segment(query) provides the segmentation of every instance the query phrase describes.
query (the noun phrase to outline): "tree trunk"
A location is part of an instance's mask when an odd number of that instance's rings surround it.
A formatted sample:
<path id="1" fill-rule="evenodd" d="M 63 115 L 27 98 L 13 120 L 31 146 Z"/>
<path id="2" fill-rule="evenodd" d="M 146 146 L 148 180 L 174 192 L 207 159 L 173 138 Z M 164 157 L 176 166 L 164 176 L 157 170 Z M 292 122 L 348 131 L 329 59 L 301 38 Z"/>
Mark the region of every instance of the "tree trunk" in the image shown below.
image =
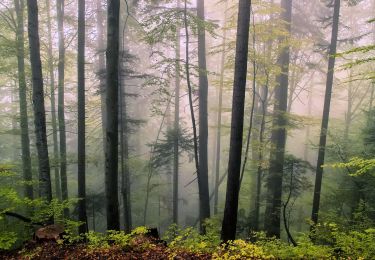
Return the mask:
<path id="1" fill-rule="evenodd" d="M 207 109 L 208 89 L 208 83 L 206 61 L 205 32 L 205 27 L 201 25 L 202 26 L 198 26 L 198 55 L 199 77 L 199 164 L 198 187 L 199 191 L 200 213 L 200 227 L 201 233 L 205 233 L 204 221 L 210 217 L 209 189 L 208 170 L 208 113 Z M 197 15 L 203 24 L 205 20 L 205 14 L 204 0 L 197 0 Z"/>
<path id="2" fill-rule="evenodd" d="M 265 219 L 265 230 L 268 236 L 273 236 L 280 237 L 280 219 L 281 207 L 282 185 L 283 172 L 286 138 L 287 112 L 288 80 L 289 82 L 288 72 L 289 74 L 290 51 L 289 42 L 283 48 L 278 60 L 278 64 L 281 68 L 281 72 L 277 77 L 277 84 L 275 94 L 274 116 L 273 120 L 271 140 L 273 148 L 271 149 L 270 160 L 270 168 L 267 183 L 268 192 Z M 292 0 L 281 0 L 281 6 L 282 10 L 281 19 L 286 22 L 285 27 L 286 31 L 290 34 L 291 30 L 292 4 Z M 280 38 L 280 44 L 285 44 L 285 41 L 288 41 L 288 36 L 286 34 Z"/>
<path id="3" fill-rule="evenodd" d="M 38 8 L 36 0 L 27 0 L 28 14 L 28 30 L 30 54 L 30 58 L 32 73 L 33 95 L 34 122 L 35 126 L 36 144 L 38 156 L 39 172 L 39 196 L 49 202 L 52 200 L 52 195 L 50 175 L 49 161 L 47 140 L 46 131 L 46 122 L 44 98 L 44 92 L 41 61 L 40 56 L 40 45 L 38 23 Z"/>
<path id="4" fill-rule="evenodd" d="M 103 146 L 105 150 L 106 120 L 106 92 L 106 86 L 105 65 L 104 38 L 104 34 L 103 21 L 104 23 L 102 6 L 100 0 L 96 0 L 97 14 L 97 51 L 98 55 L 97 68 L 97 74 L 99 81 L 99 88 L 101 100 L 101 112 L 102 120 L 103 142 Z"/>
<path id="5" fill-rule="evenodd" d="M 59 126 L 60 148 L 60 166 L 61 184 L 62 200 L 68 200 L 67 174 L 66 144 L 65 114 L 64 89 L 64 81 L 65 73 L 64 69 L 65 65 L 65 56 L 64 23 L 64 0 L 57 0 L 56 3 L 57 13 L 58 35 L 59 54 L 58 67 L 58 118 Z M 67 217 L 69 216 L 69 209 L 65 208 L 64 211 L 64 216 Z"/>
<path id="6" fill-rule="evenodd" d="M 234 240 L 236 233 L 237 218 L 240 176 L 242 149 L 243 132 L 244 112 L 247 68 L 248 52 L 250 14 L 251 4 L 251 0 L 240 0 L 239 5 L 236 46 L 235 65 L 232 107 L 231 130 L 228 171 L 226 198 L 223 221 L 222 223 L 221 238 L 223 241 Z"/>
<path id="7" fill-rule="evenodd" d="M 107 10 L 107 40 L 106 63 L 106 115 L 107 113 L 106 138 L 105 165 L 107 216 L 107 230 L 120 230 L 118 191 L 118 101 L 119 79 L 118 66 L 119 68 L 119 18 L 120 0 L 109 0 Z"/>
<path id="8" fill-rule="evenodd" d="M 224 81 L 225 63 L 226 42 L 227 38 L 227 31 L 226 26 L 227 18 L 228 0 L 225 1 L 223 30 L 222 51 L 221 55 L 220 68 L 220 79 L 218 104 L 217 125 L 216 133 L 215 150 L 216 155 L 214 165 L 215 165 L 214 172 L 215 176 L 214 199 L 214 215 L 218 214 L 219 189 L 220 168 L 221 152 L 221 138 L 222 106 Z"/>
<path id="9" fill-rule="evenodd" d="M 61 201 L 61 190 L 59 164 L 58 138 L 57 131 L 56 105 L 55 102 L 55 79 L 53 61 L 52 38 L 51 20 L 50 9 L 50 0 L 46 0 L 47 17 L 48 37 L 48 67 L 50 78 L 50 91 L 51 111 L 52 123 L 51 121 L 52 126 L 53 146 L 53 164 L 55 179 L 55 188 L 56 198 Z"/>
<path id="10" fill-rule="evenodd" d="M 120 141 L 121 157 L 120 155 L 121 161 L 121 174 L 122 178 L 121 185 L 121 190 L 123 202 L 124 218 L 124 228 L 126 233 L 130 233 L 132 226 L 131 210 L 130 195 L 130 180 L 129 157 L 128 131 L 127 122 L 126 96 L 124 88 L 125 88 L 125 84 L 121 80 L 119 97 L 121 98 L 119 103 L 120 109 Z"/>
<path id="11" fill-rule="evenodd" d="M 261 96 L 261 108 L 260 106 L 261 114 L 261 118 L 259 136 L 259 145 L 257 158 L 258 160 L 256 180 L 256 184 L 255 201 L 254 206 L 255 206 L 253 223 L 249 226 L 251 227 L 256 231 L 260 230 L 259 226 L 260 214 L 260 207 L 262 183 L 263 168 L 264 148 L 265 143 L 264 142 L 264 137 L 266 118 L 268 103 L 268 96 L 269 88 L 268 90 L 269 75 L 267 74 L 266 84 L 263 92 Z"/>
<path id="12" fill-rule="evenodd" d="M 333 81 L 335 64 L 335 58 L 337 46 L 338 30 L 339 24 L 340 4 L 340 0 L 335 0 L 334 4 L 333 19 L 331 41 L 329 52 L 328 70 L 327 72 L 326 89 L 324 103 L 323 113 L 320 136 L 318 156 L 316 171 L 316 177 L 315 182 L 313 204 L 311 218 L 315 226 L 318 221 L 318 216 L 320 203 L 320 199 L 323 170 L 324 160 L 328 127 L 330 108 L 331 97 L 333 85 Z"/>
<path id="13" fill-rule="evenodd" d="M 175 65 L 175 98 L 174 103 L 175 101 L 174 114 L 174 143 L 173 177 L 173 214 L 172 218 L 174 224 L 178 224 L 178 208 L 179 200 L 178 196 L 179 172 L 179 133 L 180 125 L 179 127 L 180 111 L 179 113 L 180 105 L 180 28 L 181 27 L 177 26 L 176 31 L 176 41 L 175 60 L 176 58 Z M 177 0 L 177 9 L 181 8 L 180 7 L 180 0 Z"/>
<path id="14" fill-rule="evenodd" d="M 125 45 L 125 27 L 121 35 L 122 42 L 121 47 L 121 58 L 119 68 L 121 72 L 119 74 L 119 108 L 120 112 L 119 116 L 120 124 L 120 146 L 121 156 L 120 154 L 121 162 L 120 161 L 121 169 L 121 189 L 124 217 L 124 228 L 126 233 L 130 233 L 132 228 L 131 200 L 130 198 L 131 194 L 130 189 L 130 179 L 129 156 L 129 139 L 128 118 L 127 113 L 126 90 L 126 77 L 129 75 L 126 75 L 126 68 Z M 126 6 L 128 12 L 128 6 Z"/>
<path id="15" fill-rule="evenodd" d="M 79 233 L 82 234 L 88 231 L 87 221 L 86 206 L 86 164 L 85 137 L 85 0 L 79 0 L 78 3 L 78 57 L 77 61 L 78 65 L 78 91 L 77 89 L 78 97 L 78 198 L 80 199 L 78 203 L 78 221 L 83 222 L 85 223 L 79 226 Z"/>
<path id="16" fill-rule="evenodd" d="M 18 72 L 19 94 L 20 115 L 21 137 L 22 157 L 22 161 L 23 177 L 24 181 L 28 182 L 32 181 L 32 171 L 30 151 L 30 143 L 28 122 L 27 99 L 27 88 L 25 74 L 25 65 L 24 60 L 25 56 L 24 51 L 24 8 L 24 0 L 14 0 L 17 19 L 17 33 L 16 37 L 17 43 L 17 56 Z M 24 195 L 26 198 L 33 199 L 33 187 L 29 184 L 25 184 L 24 191 Z"/>

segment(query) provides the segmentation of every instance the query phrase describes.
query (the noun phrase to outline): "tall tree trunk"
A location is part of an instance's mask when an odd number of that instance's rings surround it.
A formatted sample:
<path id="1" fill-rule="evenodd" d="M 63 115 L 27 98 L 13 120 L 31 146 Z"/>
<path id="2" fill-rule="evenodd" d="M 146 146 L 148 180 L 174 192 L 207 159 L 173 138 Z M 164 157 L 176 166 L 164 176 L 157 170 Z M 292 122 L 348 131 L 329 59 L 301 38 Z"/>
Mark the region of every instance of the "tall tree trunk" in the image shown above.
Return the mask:
<path id="1" fill-rule="evenodd" d="M 130 233 L 132 226 L 131 210 L 130 195 L 130 180 L 129 157 L 128 131 L 127 118 L 126 95 L 124 90 L 125 86 L 122 78 L 120 79 L 119 94 L 120 100 L 119 104 L 120 114 L 120 145 L 121 157 L 120 155 L 121 161 L 120 163 L 121 167 L 121 188 L 124 216 L 124 228 L 126 233 Z"/>
<path id="2" fill-rule="evenodd" d="M 271 149 L 270 160 L 270 168 L 267 183 L 268 192 L 265 219 L 265 230 L 268 236 L 273 236 L 280 237 L 280 219 L 281 207 L 282 185 L 285 150 L 287 117 L 286 113 L 287 109 L 288 83 L 289 79 L 288 74 L 289 73 L 290 51 L 289 42 L 283 48 L 278 59 L 278 64 L 281 68 L 281 72 L 277 77 L 277 84 L 275 93 L 274 117 L 273 122 L 271 140 L 273 148 Z M 281 14 L 281 19 L 286 22 L 285 27 L 286 31 L 290 34 L 291 30 L 292 4 L 292 0 L 281 0 L 281 7 L 283 10 Z M 280 38 L 280 44 L 285 44 L 285 41 L 288 41 L 288 36 L 286 34 Z"/>
<path id="3" fill-rule="evenodd" d="M 222 223 L 221 238 L 223 241 L 234 240 L 236 233 L 237 218 L 239 191 L 242 149 L 243 131 L 244 111 L 247 69 L 248 53 L 249 33 L 251 0 L 240 0 L 239 5 L 237 31 L 236 49 L 233 93 L 232 108 L 231 131 L 228 169 L 228 173 L 226 197 L 223 222 Z"/>
<path id="4" fill-rule="evenodd" d="M 48 39 L 48 66 L 50 81 L 50 91 L 51 111 L 52 123 L 51 121 L 52 126 L 53 146 L 53 164 L 55 179 L 55 191 L 57 199 L 61 200 L 61 190 L 59 164 L 58 136 L 57 131 L 56 105 L 55 102 L 55 79 L 53 61 L 52 38 L 51 20 L 50 9 L 50 0 L 46 0 L 47 17 Z"/>
<path id="5" fill-rule="evenodd" d="M 210 217 L 209 187 L 208 172 L 208 113 L 207 109 L 208 89 L 208 83 L 206 61 L 205 31 L 204 24 L 198 27 L 198 55 L 199 77 L 199 163 L 198 186 L 199 191 L 200 213 L 200 227 L 201 233 L 205 233 L 204 221 Z M 205 13 L 204 0 L 197 0 L 197 15 L 203 24 L 205 20 Z"/>
<path id="6" fill-rule="evenodd" d="M 79 233 L 82 234 L 88 231 L 87 221 L 86 204 L 86 161 L 85 138 L 85 0 L 79 0 L 78 3 L 78 57 L 77 61 L 78 65 L 78 91 L 77 89 L 78 97 L 78 198 L 80 199 L 78 203 L 78 221 L 85 223 L 79 226 Z"/>
<path id="7" fill-rule="evenodd" d="M 260 108 L 261 112 L 261 118 L 259 136 L 259 145 L 257 157 L 258 161 L 257 165 L 256 186 L 255 198 L 254 207 L 255 206 L 253 223 L 249 224 L 255 231 L 259 231 L 260 209 L 262 182 L 263 169 L 264 147 L 265 144 L 264 141 L 266 117 L 268 104 L 268 96 L 269 88 L 268 90 L 269 76 L 267 72 L 266 79 L 266 84 L 260 98 L 261 106 Z"/>
<path id="8" fill-rule="evenodd" d="M 186 41 L 185 42 L 185 62 L 186 80 L 188 88 L 189 105 L 191 117 L 192 127 L 193 131 L 194 153 L 194 157 L 195 165 L 197 176 L 199 176 L 199 172 L 200 168 L 199 164 L 198 145 L 198 141 L 196 123 L 194 111 L 193 96 L 193 91 L 190 78 L 190 74 L 189 53 L 189 30 L 188 26 L 187 9 L 187 0 L 185 0 L 184 3 L 184 24 Z M 202 220 L 202 215 L 200 210 L 199 219 L 200 220 Z M 199 201 L 201 201 L 200 198 Z"/>
<path id="9" fill-rule="evenodd" d="M 62 200 L 68 200 L 67 174 L 66 144 L 65 114 L 64 89 L 64 81 L 65 73 L 64 69 L 65 65 L 65 56 L 64 23 L 64 0 L 57 0 L 56 3 L 57 12 L 58 34 L 59 55 L 58 66 L 58 118 L 59 126 L 60 148 L 60 168 L 61 182 Z M 69 216 L 69 210 L 67 207 L 64 211 L 65 218 Z"/>
<path id="10" fill-rule="evenodd" d="M 118 66 L 119 68 L 119 18 L 120 0 L 109 0 L 107 10 L 107 40 L 106 63 L 106 115 L 107 113 L 106 138 L 105 165 L 106 191 L 107 221 L 107 230 L 120 230 L 118 191 L 118 101 L 119 79 Z"/>
<path id="11" fill-rule="evenodd" d="M 131 200 L 130 183 L 129 151 L 129 139 L 128 118 L 127 113 L 126 90 L 126 77 L 129 75 L 126 75 L 126 61 L 125 36 L 126 24 L 124 21 L 123 27 L 124 25 L 120 38 L 122 39 L 121 48 L 121 59 L 119 65 L 119 71 L 120 69 L 119 78 L 119 108 L 120 112 L 119 116 L 120 124 L 120 146 L 121 156 L 120 154 L 121 162 L 120 161 L 121 168 L 121 189 L 124 215 L 124 228 L 126 233 L 130 233 L 132 228 Z M 129 6 L 126 6 L 126 12 L 128 12 Z"/>
<path id="12" fill-rule="evenodd" d="M 28 31 L 30 54 L 30 58 L 32 73 L 33 95 L 34 122 L 35 126 L 36 144 L 38 156 L 39 172 L 39 196 L 49 202 L 52 200 L 52 195 L 50 173 L 48 150 L 46 131 L 46 122 L 44 98 L 44 92 L 42 70 L 40 55 L 40 45 L 38 23 L 39 25 L 38 16 L 38 6 L 36 0 L 27 0 L 28 14 Z"/>
<path id="13" fill-rule="evenodd" d="M 106 120 L 106 103 L 105 105 L 106 99 L 106 85 L 105 66 L 104 37 L 104 33 L 103 22 L 104 22 L 102 5 L 100 0 L 96 0 L 97 16 L 97 45 L 98 60 L 97 63 L 97 74 L 99 81 L 99 88 L 101 100 L 101 113 L 102 121 L 103 143 L 104 148 L 105 150 Z"/>
<path id="14" fill-rule="evenodd" d="M 328 69 L 327 73 L 326 88 L 324 103 L 323 113 L 320 136 L 318 156 L 316 171 L 316 177 L 315 182 L 313 204 L 311 217 L 314 224 L 317 224 L 320 202 L 321 187 L 323 174 L 323 169 L 322 167 L 324 163 L 326 143 L 328 127 L 330 108 L 331 97 L 333 85 L 333 81 L 335 64 L 335 58 L 337 46 L 338 30 L 339 24 L 340 4 L 340 0 L 335 0 L 334 4 L 333 19 L 331 41 L 329 52 Z"/>
<path id="15" fill-rule="evenodd" d="M 213 208 L 214 215 L 218 214 L 219 189 L 220 168 L 221 152 L 221 133 L 222 111 L 223 91 L 224 83 L 225 61 L 226 44 L 227 38 L 227 31 L 226 26 L 227 18 L 228 0 L 225 1 L 223 30 L 222 51 L 221 55 L 220 68 L 220 79 L 218 104 L 217 125 L 216 133 L 215 150 L 215 159 L 214 166 L 215 164 L 214 172 L 215 176 L 214 197 L 214 210 Z"/>
<path id="16" fill-rule="evenodd" d="M 176 58 L 175 65 L 175 98 L 174 103 L 175 101 L 174 114 L 174 143 L 173 177 L 173 215 L 172 217 L 173 223 L 178 224 L 178 208 L 179 200 L 178 196 L 179 172 L 179 131 L 180 127 L 179 125 L 180 113 L 179 108 L 180 110 L 180 28 L 181 27 L 177 26 L 176 31 L 176 41 L 175 60 Z M 181 8 L 180 7 L 180 0 L 177 0 L 177 9 Z"/>
<path id="17" fill-rule="evenodd" d="M 28 182 L 32 181 L 32 171 L 30 151 L 30 143 L 28 122 L 27 101 L 27 88 L 25 76 L 25 65 L 24 60 L 25 56 L 24 51 L 24 8 L 24 0 L 14 0 L 16 13 L 17 17 L 17 32 L 16 36 L 17 44 L 17 55 L 18 73 L 19 95 L 20 115 L 21 137 L 22 157 L 22 161 L 23 177 L 24 181 Z M 26 198 L 33 199 L 33 186 L 26 182 L 24 189 L 24 195 Z"/>

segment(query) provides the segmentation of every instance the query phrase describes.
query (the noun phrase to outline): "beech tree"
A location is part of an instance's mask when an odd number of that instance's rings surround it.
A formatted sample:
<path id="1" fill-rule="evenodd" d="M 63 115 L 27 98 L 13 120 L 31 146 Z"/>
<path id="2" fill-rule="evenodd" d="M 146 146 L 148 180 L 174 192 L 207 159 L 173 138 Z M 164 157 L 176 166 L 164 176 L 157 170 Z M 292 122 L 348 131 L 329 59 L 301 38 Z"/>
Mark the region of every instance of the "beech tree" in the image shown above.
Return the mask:
<path id="1" fill-rule="evenodd" d="M 271 138 L 272 145 L 270 157 L 270 163 L 267 184 L 267 202 L 264 223 L 265 230 L 269 236 L 273 236 L 280 237 L 280 218 L 281 208 L 282 186 L 285 151 L 286 137 L 287 137 L 286 128 L 288 122 L 287 117 L 287 103 L 289 75 L 290 47 L 288 40 L 289 35 L 284 34 L 279 40 L 279 44 L 283 44 L 283 46 L 278 61 L 281 71 L 276 80 L 277 82 L 275 93 L 275 101 L 273 115 L 272 133 Z M 292 0 L 282 0 L 281 5 L 282 11 L 281 16 L 281 20 L 285 22 L 285 29 L 290 35 L 291 29 L 292 7 Z"/>
<path id="2" fill-rule="evenodd" d="M 106 117 L 107 121 L 106 130 L 105 170 L 106 185 L 107 229 L 110 230 L 120 230 L 119 212 L 118 189 L 118 111 L 119 75 L 119 18 L 120 0 L 109 0 L 107 8 L 107 40 L 106 63 Z"/>
<path id="3" fill-rule="evenodd" d="M 320 204 L 321 187 L 322 183 L 323 172 L 323 168 L 325 156 L 327 135 L 329 119 L 332 91 L 335 65 L 337 44 L 340 10 L 340 0 L 334 0 L 333 20 L 332 27 L 331 41 L 329 49 L 328 70 L 327 69 L 326 88 L 324 102 L 322 122 L 321 125 L 319 145 L 316 173 L 313 202 L 312 213 L 311 218 L 315 226 L 318 222 L 318 216 Z"/>
<path id="4" fill-rule="evenodd" d="M 221 239 L 226 242 L 226 241 L 235 239 L 236 231 L 238 205 L 238 201 L 240 185 L 240 177 L 242 149 L 244 113 L 245 93 L 247 71 L 248 51 L 250 19 L 251 0 L 240 0 L 238 6 L 238 17 L 236 46 L 235 67 L 233 89 L 232 109 L 231 130 L 230 141 L 227 185 L 225 206 L 221 234 Z"/>
<path id="5" fill-rule="evenodd" d="M 36 0 L 27 0 L 28 14 L 28 31 L 30 54 L 30 58 L 32 73 L 32 84 L 33 88 L 32 95 L 33 99 L 34 121 L 36 140 L 36 144 L 38 156 L 39 176 L 39 196 L 49 202 L 52 200 L 52 195 L 48 149 L 46 130 L 46 122 L 44 98 L 44 91 L 42 67 L 40 56 L 40 40 L 39 36 L 38 5 Z"/>

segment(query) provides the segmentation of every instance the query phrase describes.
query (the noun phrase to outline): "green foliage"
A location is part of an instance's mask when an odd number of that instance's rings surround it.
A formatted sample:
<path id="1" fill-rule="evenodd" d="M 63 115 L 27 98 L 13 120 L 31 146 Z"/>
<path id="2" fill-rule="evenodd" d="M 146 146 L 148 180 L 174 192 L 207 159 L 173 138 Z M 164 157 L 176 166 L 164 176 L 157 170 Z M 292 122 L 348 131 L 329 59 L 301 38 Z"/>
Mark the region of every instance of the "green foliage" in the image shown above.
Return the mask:
<path id="1" fill-rule="evenodd" d="M 17 242 L 18 238 L 18 237 L 17 233 L 13 232 L 9 232 L 5 231 L 4 232 L 0 232 L 0 250 L 7 250 L 11 249 L 16 242 Z"/>
<path id="2" fill-rule="evenodd" d="M 375 167 L 375 159 L 366 159 L 358 157 L 354 157 L 349 160 L 349 162 L 343 163 L 339 163 L 328 165 L 334 168 L 348 168 L 353 170 L 353 172 L 349 175 L 354 176 L 359 176 L 372 172 L 372 171 Z"/>

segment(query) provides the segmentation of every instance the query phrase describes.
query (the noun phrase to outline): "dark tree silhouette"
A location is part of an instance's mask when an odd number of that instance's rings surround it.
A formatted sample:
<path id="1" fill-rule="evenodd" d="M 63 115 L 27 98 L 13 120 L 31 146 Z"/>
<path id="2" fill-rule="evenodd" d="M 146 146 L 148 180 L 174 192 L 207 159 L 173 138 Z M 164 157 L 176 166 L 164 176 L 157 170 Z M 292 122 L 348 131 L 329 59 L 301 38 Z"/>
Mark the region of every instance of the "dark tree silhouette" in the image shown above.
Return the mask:
<path id="1" fill-rule="evenodd" d="M 248 54 L 249 32 L 251 1 L 249 0 L 239 0 L 239 6 L 237 32 L 234 78 L 231 127 L 230 144 L 228 170 L 227 188 L 223 222 L 222 223 L 221 239 L 226 242 L 227 240 L 235 240 L 237 220 L 238 202 L 240 183 L 240 177 L 242 149 L 244 115 L 245 94 L 247 69 Z"/>

